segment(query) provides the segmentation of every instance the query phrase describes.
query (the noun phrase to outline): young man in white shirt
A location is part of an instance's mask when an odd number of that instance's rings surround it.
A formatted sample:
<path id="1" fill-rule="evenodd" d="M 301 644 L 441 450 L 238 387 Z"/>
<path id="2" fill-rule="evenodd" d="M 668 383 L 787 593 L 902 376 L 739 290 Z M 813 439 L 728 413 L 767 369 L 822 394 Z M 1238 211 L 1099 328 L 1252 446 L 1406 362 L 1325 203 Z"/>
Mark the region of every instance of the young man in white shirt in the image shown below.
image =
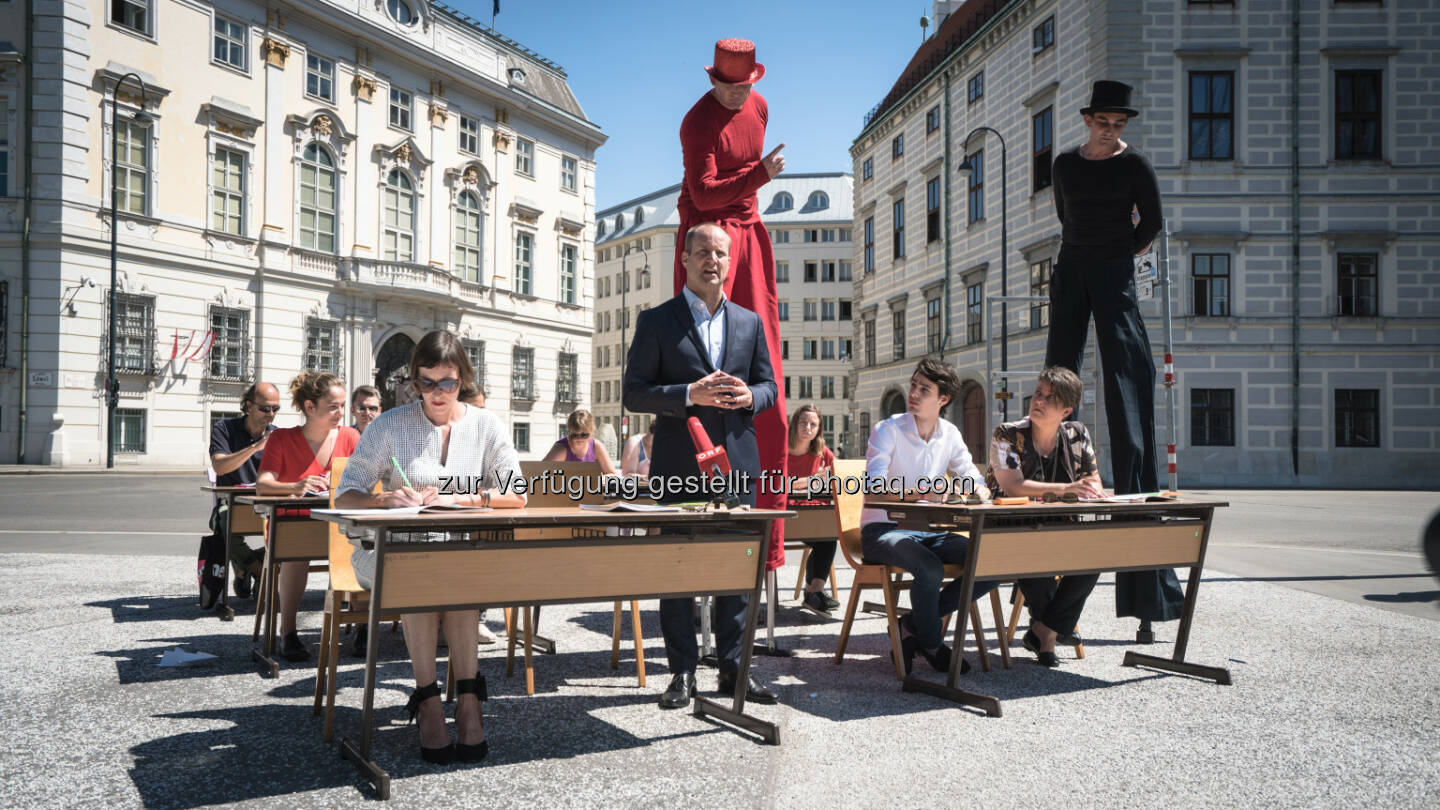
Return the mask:
<path id="1" fill-rule="evenodd" d="M 951 366 L 933 358 L 921 359 L 910 381 L 906 412 L 877 423 L 870 436 L 866 457 L 866 474 L 871 494 L 881 492 L 896 498 L 945 500 L 943 488 L 961 486 L 986 498 L 990 495 L 957 427 L 940 414 L 959 394 L 960 380 Z M 899 529 L 882 509 L 866 509 L 862 515 L 863 560 L 868 563 L 895 565 L 914 577 L 910 590 L 911 612 L 900 621 L 905 672 L 909 674 L 917 651 L 938 671 L 948 673 L 953 652 L 943 643 L 942 619 L 959 607 L 961 580 L 940 589 L 945 564 L 965 564 L 969 539 L 959 534 Z M 976 582 L 973 599 L 993 590 L 995 582 Z M 969 671 L 969 664 L 961 658 L 961 673 Z M 946 482 L 948 475 L 957 476 L 955 481 Z"/>

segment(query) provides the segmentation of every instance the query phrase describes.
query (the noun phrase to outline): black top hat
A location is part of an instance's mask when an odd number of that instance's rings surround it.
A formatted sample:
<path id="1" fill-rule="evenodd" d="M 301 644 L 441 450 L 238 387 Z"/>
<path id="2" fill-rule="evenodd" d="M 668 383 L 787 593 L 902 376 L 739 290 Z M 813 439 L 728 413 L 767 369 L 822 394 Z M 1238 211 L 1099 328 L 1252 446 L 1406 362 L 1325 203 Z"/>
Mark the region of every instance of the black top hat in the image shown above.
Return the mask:
<path id="1" fill-rule="evenodd" d="M 1139 111 L 1130 106 L 1132 87 L 1124 83 L 1108 80 L 1101 80 L 1093 83 L 1091 100 L 1088 106 L 1081 108 L 1080 112 L 1087 115 L 1099 112 L 1109 112 L 1122 113 L 1130 117 L 1139 116 Z"/>

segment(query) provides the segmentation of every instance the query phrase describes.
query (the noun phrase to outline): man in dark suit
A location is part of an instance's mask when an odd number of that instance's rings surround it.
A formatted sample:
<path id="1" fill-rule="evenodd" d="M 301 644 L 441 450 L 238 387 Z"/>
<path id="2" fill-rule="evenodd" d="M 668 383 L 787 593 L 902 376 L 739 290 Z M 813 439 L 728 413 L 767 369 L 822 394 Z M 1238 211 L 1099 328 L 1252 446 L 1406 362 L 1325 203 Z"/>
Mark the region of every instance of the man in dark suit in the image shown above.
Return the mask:
<path id="1" fill-rule="evenodd" d="M 688 417 L 698 417 L 715 446 L 724 446 L 733 470 L 758 481 L 761 471 L 753 416 L 773 406 L 778 394 L 761 321 L 756 314 L 726 299 L 723 290 L 729 270 L 729 236 L 715 223 L 702 223 L 686 232 L 683 259 L 687 282 L 680 295 L 639 315 L 623 381 L 623 402 L 629 410 L 656 414 L 650 477 L 679 476 L 699 483 L 700 472 L 687 425 Z M 693 598 L 660 599 L 660 615 L 672 679 L 659 704 L 664 708 L 686 707 L 696 690 L 695 670 L 698 659 Z M 718 691 L 729 694 L 735 690 L 748 597 L 742 595 L 717 597 L 715 626 L 720 674 Z M 775 696 L 751 677 L 747 684 L 747 701 L 774 704 Z M 700 493 L 665 492 L 668 500 L 694 500 Z M 738 495 L 744 503 L 754 505 L 755 491 L 748 487 Z"/>

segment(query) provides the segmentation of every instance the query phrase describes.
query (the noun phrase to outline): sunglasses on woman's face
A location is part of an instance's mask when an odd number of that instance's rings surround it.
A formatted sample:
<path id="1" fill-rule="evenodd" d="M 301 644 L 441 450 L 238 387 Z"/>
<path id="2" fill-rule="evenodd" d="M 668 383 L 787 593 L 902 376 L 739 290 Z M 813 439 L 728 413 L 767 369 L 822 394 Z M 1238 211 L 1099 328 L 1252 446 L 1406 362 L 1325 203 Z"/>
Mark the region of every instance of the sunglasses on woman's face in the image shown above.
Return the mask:
<path id="1" fill-rule="evenodd" d="M 1072 492 L 1057 493 L 1058 492 L 1045 492 L 1042 497 L 1042 501 L 1045 503 L 1063 502 L 1069 504 L 1078 503 L 1079 498 L 1077 494 Z"/>
<path id="2" fill-rule="evenodd" d="M 569 434 L 569 439 L 574 440 L 587 439 L 590 437 L 590 433 L 575 433 Z"/>
<path id="3" fill-rule="evenodd" d="M 432 380 L 421 376 L 416 382 L 417 388 L 422 392 L 431 392 L 437 388 L 444 392 L 449 393 L 455 391 L 459 385 L 459 380 L 455 378 L 447 378 L 440 380 Z"/>

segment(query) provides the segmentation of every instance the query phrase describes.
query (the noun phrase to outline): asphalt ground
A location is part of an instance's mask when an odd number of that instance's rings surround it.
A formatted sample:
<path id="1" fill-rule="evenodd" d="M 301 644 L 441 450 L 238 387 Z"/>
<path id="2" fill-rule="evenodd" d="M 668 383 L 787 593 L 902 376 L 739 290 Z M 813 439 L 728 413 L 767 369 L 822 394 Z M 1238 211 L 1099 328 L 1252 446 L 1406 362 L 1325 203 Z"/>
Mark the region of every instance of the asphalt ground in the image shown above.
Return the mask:
<path id="1" fill-rule="evenodd" d="M 1016 644 L 1013 669 L 1003 670 L 991 643 L 992 672 L 973 672 L 961 682 L 1004 701 L 1004 717 L 992 719 L 922 694 L 902 693 L 890 667 L 883 618 L 858 618 L 844 665 L 832 661 L 840 624 L 782 607 L 776 634 L 792 658 L 757 658 L 756 675 L 779 693 L 781 705 L 750 710 L 781 725 L 783 745 L 768 747 L 733 729 L 655 706 L 668 678 L 654 605 L 644 605 L 648 685 L 636 686 L 632 643 L 624 642 L 619 672 L 608 669 L 610 604 L 546 608 L 541 631 L 556 640 L 559 654 L 536 656 L 536 695 L 525 696 L 522 677 L 504 678 L 502 647 L 481 647 L 481 667 L 493 698 L 484 705 L 492 755 L 482 764 L 439 768 L 420 762 L 401 706 L 412 683 L 401 636 L 382 631 L 375 758 L 393 774 L 394 806 L 669 807 L 700 804 L 741 807 L 981 806 L 1440 806 L 1440 651 L 1436 586 L 1416 554 L 1420 524 L 1440 500 L 1432 493 L 1319 493 L 1215 492 L 1235 505 L 1219 513 L 1187 658 L 1231 668 L 1233 687 L 1119 665 L 1134 636 L 1134 621 L 1113 618 L 1113 578 L 1104 576 L 1081 623 L 1089 654 L 1082 662 L 1062 648 L 1063 667 L 1046 671 Z M 309 713 L 314 666 L 287 664 L 278 679 L 260 679 L 249 657 L 250 602 L 231 625 L 195 609 L 192 557 L 209 498 L 183 477 L 66 476 L 66 490 L 17 485 L 46 476 L 25 476 L 0 490 L 0 616 L 0 668 L 7 686 L 0 718 L 0 807 L 352 806 L 374 797 L 362 779 L 320 737 L 320 722 Z M 358 659 L 342 660 L 337 734 L 358 731 L 362 670 Z M 314 575 L 301 616 L 302 638 L 316 644 L 323 575 Z M 181 670 L 155 667 L 161 653 L 176 647 L 218 655 L 216 661 Z M 1161 643 L 1144 651 L 1168 655 L 1176 624 L 1157 625 Z M 714 672 L 701 670 L 701 689 L 712 688 Z M 794 584 L 794 559 L 780 581 Z"/>

